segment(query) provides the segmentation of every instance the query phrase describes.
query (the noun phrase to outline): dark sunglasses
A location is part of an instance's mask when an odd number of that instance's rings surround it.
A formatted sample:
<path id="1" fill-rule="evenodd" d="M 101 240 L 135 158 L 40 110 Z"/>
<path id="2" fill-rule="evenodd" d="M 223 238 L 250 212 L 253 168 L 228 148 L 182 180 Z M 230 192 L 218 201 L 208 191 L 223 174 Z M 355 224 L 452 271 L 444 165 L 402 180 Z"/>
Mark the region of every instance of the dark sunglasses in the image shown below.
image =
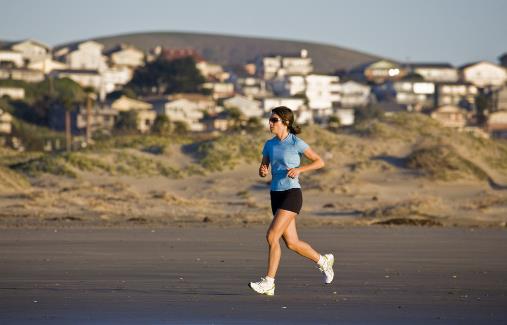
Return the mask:
<path id="1" fill-rule="evenodd" d="M 269 122 L 273 123 L 277 123 L 277 122 L 282 120 L 280 118 L 272 117 L 274 118 L 270 118 L 269 121 Z"/>

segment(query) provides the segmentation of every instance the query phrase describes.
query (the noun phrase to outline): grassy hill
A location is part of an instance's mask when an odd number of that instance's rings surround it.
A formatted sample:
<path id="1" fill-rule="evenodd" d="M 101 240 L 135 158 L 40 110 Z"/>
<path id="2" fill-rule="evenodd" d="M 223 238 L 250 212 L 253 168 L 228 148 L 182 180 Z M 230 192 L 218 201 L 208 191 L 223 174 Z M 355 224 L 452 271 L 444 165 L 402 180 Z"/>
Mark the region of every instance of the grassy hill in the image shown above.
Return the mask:
<path id="1" fill-rule="evenodd" d="M 316 71 L 321 72 L 332 72 L 338 69 L 347 69 L 365 62 L 377 59 L 380 57 L 353 50 L 331 45 L 298 41 L 222 35 L 216 34 L 169 32 L 146 32 L 95 38 L 94 40 L 104 44 L 107 49 L 121 43 L 131 44 L 145 51 L 159 45 L 170 48 L 194 48 L 206 59 L 212 62 L 227 65 L 236 65 L 243 64 L 260 54 L 281 53 L 298 53 L 303 48 L 307 49 L 313 60 Z M 74 43 L 58 45 L 54 48 L 60 48 Z"/>

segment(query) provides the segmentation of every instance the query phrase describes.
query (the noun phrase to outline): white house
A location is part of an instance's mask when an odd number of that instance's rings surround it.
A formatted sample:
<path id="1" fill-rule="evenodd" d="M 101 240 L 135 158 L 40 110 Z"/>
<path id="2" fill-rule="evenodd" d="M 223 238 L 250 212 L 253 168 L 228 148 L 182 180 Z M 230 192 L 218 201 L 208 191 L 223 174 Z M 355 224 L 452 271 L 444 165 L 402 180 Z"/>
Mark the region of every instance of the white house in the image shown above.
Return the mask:
<path id="1" fill-rule="evenodd" d="M 98 91 L 101 99 L 105 99 L 106 92 L 104 86 L 103 78 L 102 77 L 97 70 L 55 70 L 50 73 L 50 77 L 61 78 L 67 78 L 71 79 L 83 87 L 91 87 Z"/>
<path id="2" fill-rule="evenodd" d="M 449 105 L 460 105 L 464 101 L 470 104 L 475 103 L 475 98 L 478 93 L 477 87 L 472 84 L 468 83 L 459 82 L 457 83 L 440 83 L 436 84 L 436 106 Z"/>
<path id="3" fill-rule="evenodd" d="M 208 89 L 212 95 L 213 98 L 216 99 L 226 98 L 234 95 L 234 85 L 233 83 L 225 82 L 207 82 L 202 85 L 203 89 Z"/>
<path id="4" fill-rule="evenodd" d="M 119 98 L 111 102 L 111 108 L 119 112 L 122 112 L 134 110 L 134 111 L 149 110 L 153 109 L 153 105 L 151 103 L 131 98 L 128 97 L 123 95 Z"/>
<path id="5" fill-rule="evenodd" d="M 104 46 L 98 42 L 92 41 L 87 41 L 71 47 L 60 49 L 54 54 L 66 63 L 71 69 L 84 70 L 93 70 L 102 71 L 106 69 L 106 57 L 102 53 Z"/>
<path id="6" fill-rule="evenodd" d="M 101 72 L 102 77 L 103 81 L 103 85 L 105 93 L 110 93 L 121 88 L 129 82 L 133 78 L 133 73 L 131 69 L 126 66 L 115 66 L 106 69 Z"/>
<path id="7" fill-rule="evenodd" d="M 109 59 L 111 66 L 120 67 L 126 67 L 134 69 L 140 66 L 144 65 L 144 60 L 145 56 L 143 51 L 140 50 L 133 46 L 125 44 L 121 44 L 116 46 L 105 52 L 105 55 L 109 57 Z"/>
<path id="8" fill-rule="evenodd" d="M 23 67 L 25 64 L 22 54 L 18 52 L 10 50 L 0 50 L 0 67 L 4 66 L 9 67 Z"/>
<path id="9" fill-rule="evenodd" d="M 367 81 L 378 83 L 383 83 L 388 80 L 397 80 L 401 78 L 407 74 L 407 69 L 396 63 L 388 60 L 381 59 L 376 61 L 365 63 L 351 69 L 349 73 L 350 77 L 356 80 Z"/>
<path id="10" fill-rule="evenodd" d="M 501 87 L 506 84 L 507 76 L 507 72 L 505 68 L 501 66 L 485 61 L 469 64 L 460 67 L 460 72 L 463 80 L 467 82 L 471 83 L 479 88 L 492 87 L 497 88 Z"/>
<path id="11" fill-rule="evenodd" d="M 33 40 L 29 39 L 23 41 L 10 44 L 10 48 L 14 51 L 19 52 L 26 61 L 30 63 L 36 62 L 51 58 L 51 50 L 49 46 L 43 43 Z"/>
<path id="12" fill-rule="evenodd" d="M 305 77 L 306 87 L 305 94 L 308 101 L 308 107 L 316 112 L 319 116 L 329 116 L 332 112 L 332 108 L 340 102 L 341 98 L 341 85 L 339 82 L 339 77 L 319 74 L 310 74 Z"/>
<path id="13" fill-rule="evenodd" d="M 363 107 L 368 105 L 370 101 L 371 90 L 370 86 L 351 80 L 341 83 L 341 100 L 340 102 L 342 107 L 346 108 Z"/>
<path id="14" fill-rule="evenodd" d="M 396 102 L 399 104 L 406 105 L 409 111 L 415 110 L 416 111 L 420 111 L 424 108 L 428 108 L 433 106 L 434 102 L 435 88 L 435 84 L 431 82 L 415 80 L 411 79 L 401 79 L 403 80 L 394 81 L 393 86 L 396 92 Z"/>
<path id="15" fill-rule="evenodd" d="M 10 134 L 12 131 L 12 115 L 5 111 L 0 108 L 0 134 Z"/>
<path id="16" fill-rule="evenodd" d="M 63 70 L 68 69 L 68 66 L 64 63 L 57 61 L 54 60 L 50 58 L 46 58 L 41 60 L 32 62 L 28 64 L 28 68 L 31 69 L 40 71 L 45 74 L 49 74 L 51 71 L 56 70 Z"/>
<path id="17" fill-rule="evenodd" d="M 0 68 L 0 79 L 6 79 L 21 80 L 33 83 L 42 81 L 45 77 L 43 72 L 36 70 L 29 69 L 25 68 Z"/>
<path id="18" fill-rule="evenodd" d="M 250 77 L 245 77 L 243 78 L 237 78 L 236 83 L 237 91 L 250 98 L 258 98 L 267 97 L 272 95 L 267 89 L 266 85 L 266 81 L 260 78 Z"/>
<path id="19" fill-rule="evenodd" d="M 259 77 L 265 80 L 271 79 L 277 76 L 294 75 L 305 75 L 311 73 L 313 69 L 312 59 L 308 56 L 308 52 L 306 49 L 302 49 L 298 55 L 271 55 L 259 56 L 256 60 L 256 66 L 255 70 Z"/>
<path id="20" fill-rule="evenodd" d="M 410 65 L 411 73 L 416 73 L 423 77 L 425 81 L 436 82 L 457 82 L 459 79 L 459 74 L 457 69 L 448 63 L 414 63 Z"/>
<path id="21" fill-rule="evenodd" d="M 224 100 L 223 105 L 226 108 L 238 108 L 243 115 L 248 118 L 253 117 L 261 117 L 264 112 L 259 101 L 247 98 L 248 97 L 237 95 L 235 96 Z"/>
<path id="22" fill-rule="evenodd" d="M 172 101 L 166 99 L 162 99 L 149 102 L 153 104 L 154 108 L 158 115 L 166 115 L 172 123 L 177 121 L 186 123 L 191 131 L 203 131 L 205 128 L 203 124 L 199 121 L 204 117 L 204 114 L 197 104 L 186 99 L 180 99 Z"/>
<path id="23" fill-rule="evenodd" d="M 24 88 L 16 87 L 6 87 L 0 86 L 0 98 L 4 96 L 7 96 L 11 98 L 12 99 L 23 99 L 25 96 L 25 90 Z"/>
<path id="24" fill-rule="evenodd" d="M 269 114 L 273 108 L 280 106 L 284 106 L 290 108 L 296 115 L 296 123 L 302 124 L 311 123 L 313 120 L 313 112 L 305 106 L 305 100 L 301 98 L 287 97 L 269 97 L 263 99 L 263 106 L 264 112 Z"/>
<path id="25" fill-rule="evenodd" d="M 487 130 L 495 137 L 499 137 L 506 138 L 507 136 L 507 111 L 498 111 L 490 114 L 489 114 L 487 122 Z"/>
<path id="26" fill-rule="evenodd" d="M 354 109 L 350 108 L 337 108 L 334 115 L 338 117 L 341 126 L 349 126 L 354 124 L 355 120 Z"/>
<path id="27" fill-rule="evenodd" d="M 467 122 L 467 112 L 463 109 L 459 107 L 452 105 L 444 105 L 437 108 L 431 113 L 431 117 L 436 120 L 440 122 L 443 126 L 447 127 L 456 128 L 464 128 Z"/>

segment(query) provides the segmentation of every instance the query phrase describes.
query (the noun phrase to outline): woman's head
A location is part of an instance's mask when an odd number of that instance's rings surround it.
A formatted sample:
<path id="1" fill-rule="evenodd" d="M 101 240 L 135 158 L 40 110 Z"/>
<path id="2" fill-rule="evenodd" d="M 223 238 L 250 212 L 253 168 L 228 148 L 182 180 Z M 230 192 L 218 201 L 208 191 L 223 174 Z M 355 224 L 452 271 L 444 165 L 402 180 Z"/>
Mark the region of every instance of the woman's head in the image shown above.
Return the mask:
<path id="1" fill-rule="evenodd" d="M 280 106 L 273 109 L 270 119 L 270 131 L 274 133 L 281 130 L 280 128 L 287 128 L 290 133 L 297 134 L 301 133 L 301 128 L 294 123 L 294 115 L 292 110 L 284 106 Z M 275 119 L 279 119 L 276 122 Z"/>

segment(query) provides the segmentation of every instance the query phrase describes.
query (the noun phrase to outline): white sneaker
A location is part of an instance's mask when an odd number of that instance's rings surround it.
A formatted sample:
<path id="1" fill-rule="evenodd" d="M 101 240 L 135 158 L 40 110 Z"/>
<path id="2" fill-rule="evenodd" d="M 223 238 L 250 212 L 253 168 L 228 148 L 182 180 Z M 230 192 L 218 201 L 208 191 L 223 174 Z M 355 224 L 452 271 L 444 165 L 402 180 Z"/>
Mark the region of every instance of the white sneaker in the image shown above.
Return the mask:
<path id="1" fill-rule="evenodd" d="M 275 283 L 269 284 L 267 281 L 264 277 L 261 277 L 261 280 L 257 282 L 251 282 L 249 283 L 249 287 L 258 293 L 263 294 L 270 296 L 273 296 L 275 291 Z"/>
<path id="2" fill-rule="evenodd" d="M 333 280 L 334 276 L 333 266 L 334 262 L 334 258 L 333 254 L 327 254 L 323 256 L 325 261 L 324 262 L 322 266 L 319 266 L 319 270 L 323 273 L 324 281 L 326 284 L 330 284 Z"/>

